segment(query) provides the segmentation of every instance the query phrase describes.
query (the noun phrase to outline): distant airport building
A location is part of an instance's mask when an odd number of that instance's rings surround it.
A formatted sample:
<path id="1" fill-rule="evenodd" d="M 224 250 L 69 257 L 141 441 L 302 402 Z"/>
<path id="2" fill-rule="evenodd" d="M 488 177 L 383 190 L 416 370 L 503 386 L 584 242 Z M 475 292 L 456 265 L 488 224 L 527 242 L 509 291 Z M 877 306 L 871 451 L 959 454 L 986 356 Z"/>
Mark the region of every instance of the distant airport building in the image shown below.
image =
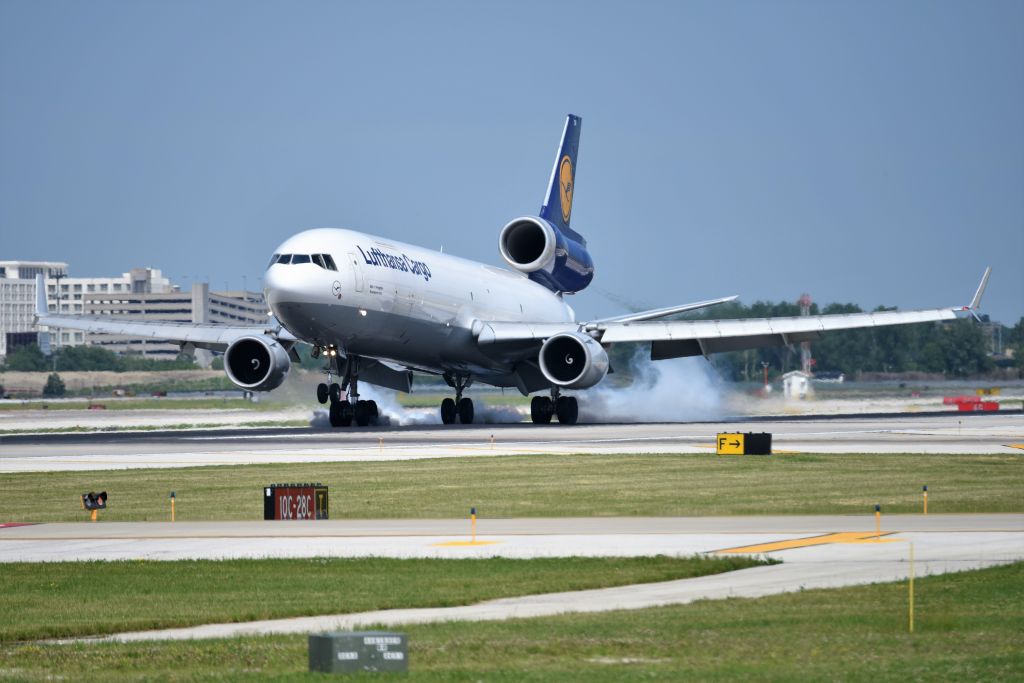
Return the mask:
<path id="1" fill-rule="evenodd" d="M 175 291 L 167 293 L 118 293 L 112 292 L 87 294 L 83 300 L 83 314 L 97 316 L 116 316 L 121 319 L 170 321 L 188 323 L 214 323 L 240 325 L 267 323 L 268 317 L 262 294 L 248 291 L 210 292 L 208 283 L 194 283 L 190 292 Z M 121 354 L 134 354 L 148 357 L 174 359 L 180 352 L 180 345 L 174 342 L 125 336 L 87 333 L 85 340 L 90 345 L 104 347 Z"/>
<path id="2" fill-rule="evenodd" d="M 0 261 L 0 358 L 5 358 L 9 352 L 31 344 L 37 344 L 46 351 L 49 347 L 49 336 L 45 331 L 41 334 L 34 322 L 36 290 L 35 278 L 37 274 L 42 274 L 48 278 L 60 278 L 66 276 L 68 264 L 63 262 L 11 261 Z"/>
<path id="3" fill-rule="evenodd" d="M 53 312 L 84 315 L 115 315 L 137 320 L 159 320 L 196 323 L 261 324 L 267 321 L 267 310 L 261 293 L 245 291 L 210 293 L 208 283 L 197 283 L 184 293 L 156 268 L 135 268 L 117 277 L 68 277 L 68 264 L 64 262 L 0 261 L 0 359 L 20 347 L 37 343 L 47 354 L 62 346 L 97 345 L 122 354 L 127 353 L 157 358 L 175 358 L 180 351 L 179 345 L 172 342 L 87 333 L 75 330 L 37 328 L 34 323 L 37 273 L 46 276 L 48 309 Z"/>

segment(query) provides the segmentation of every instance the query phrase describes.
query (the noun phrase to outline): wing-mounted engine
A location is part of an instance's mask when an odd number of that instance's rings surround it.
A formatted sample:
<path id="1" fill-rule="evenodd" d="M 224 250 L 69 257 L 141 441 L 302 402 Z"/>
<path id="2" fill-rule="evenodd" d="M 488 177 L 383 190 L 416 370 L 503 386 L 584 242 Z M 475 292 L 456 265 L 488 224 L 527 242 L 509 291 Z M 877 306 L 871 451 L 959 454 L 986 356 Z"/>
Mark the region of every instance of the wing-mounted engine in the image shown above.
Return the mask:
<path id="1" fill-rule="evenodd" d="M 224 357 L 224 368 L 229 379 L 241 388 L 253 391 L 270 391 L 281 385 L 285 379 L 290 369 L 290 361 L 288 351 L 280 342 L 268 336 L 259 335 L 242 337 L 234 341 L 227 347 Z"/>
<path id="2" fill-rule="evenodd" d="M 545 341 L 539 352 L 539 363 L 541 371 L 547 380 L 560 387 L 572 389 L 584 389 L 594 386 L 604 378 L 609 368 L 609 360 L 606 352 L 599 342 L 585 334 L 577 332 L 567 332 L 552 336 Z"/>
<path id="3" fill-rule="evenodd" d="M 594 275 L 593 261 L 583 242 L 567 235 L 554 225 L 543 218 L 530 216 L 513 219 L 502 229 L 499 240 L 500 254 L 510 266 L 527 274 L 530 279 L 554 291 L 571 293 L 580 291 L 589 285 Z"/>

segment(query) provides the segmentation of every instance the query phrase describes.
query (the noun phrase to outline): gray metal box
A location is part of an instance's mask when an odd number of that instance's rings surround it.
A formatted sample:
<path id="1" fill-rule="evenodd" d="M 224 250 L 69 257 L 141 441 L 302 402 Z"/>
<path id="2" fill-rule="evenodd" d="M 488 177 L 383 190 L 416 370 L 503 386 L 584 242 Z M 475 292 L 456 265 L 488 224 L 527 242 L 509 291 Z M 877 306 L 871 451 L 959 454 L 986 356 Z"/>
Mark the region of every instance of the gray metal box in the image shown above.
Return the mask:
<path id="1" fill-rule="evenodd" d="M 309 670 L 320 672 L 350 672 L 369 671 L 406 672 L 408 668 L 408 657 L 407 638 L 405 634 L 379 631 L 345 632 L 314 634 L 309 635 Z"/>

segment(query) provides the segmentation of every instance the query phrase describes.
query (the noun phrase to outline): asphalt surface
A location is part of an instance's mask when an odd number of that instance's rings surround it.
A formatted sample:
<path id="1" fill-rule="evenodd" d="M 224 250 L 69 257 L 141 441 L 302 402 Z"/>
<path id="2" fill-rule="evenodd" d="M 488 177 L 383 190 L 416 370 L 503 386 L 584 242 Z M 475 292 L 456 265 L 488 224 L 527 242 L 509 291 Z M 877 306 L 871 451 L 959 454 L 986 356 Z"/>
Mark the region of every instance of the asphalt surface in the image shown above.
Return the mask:
<path id="1" fill-rule="evenodd" d="M 1001 454 L 1024 444 L 1024 413 L 1006 412 L 872 415 L 784 418 L 698 423 L 666 424 L 547 425 L 515 424 L 393 427 L 326 430 L 311 428 L 196 430 L 164 432 L 112 432 L 73 434 L 37 434 L 0 437 L 0 472 L 82 470 L 305 462 L 395 460 L 424 458 L 562 453 L 706 453 L 712 451 L 718 432 L 771 432 L 776 452 L 860 453 L 867 452 Z"/>

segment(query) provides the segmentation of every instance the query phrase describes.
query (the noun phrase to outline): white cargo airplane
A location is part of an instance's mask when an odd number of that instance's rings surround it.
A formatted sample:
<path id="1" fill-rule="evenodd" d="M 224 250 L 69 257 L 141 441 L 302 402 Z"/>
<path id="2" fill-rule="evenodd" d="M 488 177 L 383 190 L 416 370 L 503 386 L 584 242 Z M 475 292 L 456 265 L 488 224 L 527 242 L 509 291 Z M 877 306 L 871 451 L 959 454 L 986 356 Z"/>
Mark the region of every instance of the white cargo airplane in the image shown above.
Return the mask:
<path id="1" fill-rule="evenodd" d="M 317 229 L 300 232 L 280 245 L 271 258 L 264 279 L 264 293 L 272 315 L 265 327 L 129 321 L 106 316 L 66 316 L 48 312 L 41 275 L 37 281 L 37 321 L 40 325 L 177 341 L 185 348 L 203 348 L 224 352 L 226 375 L 241 388 L 265 392 L 280 386 L 297 356 L 295 345 L 300 341 L 313 345 L 313 356 L 326 358 L 327 382 L 318 386 L 317 399 L 329 405 L 332 426 L 366 425 L 377 419 L 377 404 L 359 399 L 359 381 L 407 392 L 412 388 L 414 370 L 442 376 L 455 393 L 440 404 L 443 423 L 473 422 L 473 401 L 462 394 L 474 381 L 517 389 L 524 395 L 545 391 L 531 400 L 531 416 L 534 423 L 576 423 L 579 414 L 576 399 L 561 392 L 595 386 L 609 373 L 608 347 L 618 343 L 650 343 L 654 360 L 803 342 L 817 338 L 824 331 L 944 320 L 975 313 L 991 272 L 987 269 L 969 307 L 762 319 L 657 321 L 665 317 L 733 300 L 733 296 L 592 321 L 579 321 L 562 296 L 583 290 L 594 276 L 593 262 L 582 236 L 570 228 L 581 119 L 569 114 L 539 216 L 516 217 L 500 230 L 499 251 L 512 271 L 351 230 Z"/>

